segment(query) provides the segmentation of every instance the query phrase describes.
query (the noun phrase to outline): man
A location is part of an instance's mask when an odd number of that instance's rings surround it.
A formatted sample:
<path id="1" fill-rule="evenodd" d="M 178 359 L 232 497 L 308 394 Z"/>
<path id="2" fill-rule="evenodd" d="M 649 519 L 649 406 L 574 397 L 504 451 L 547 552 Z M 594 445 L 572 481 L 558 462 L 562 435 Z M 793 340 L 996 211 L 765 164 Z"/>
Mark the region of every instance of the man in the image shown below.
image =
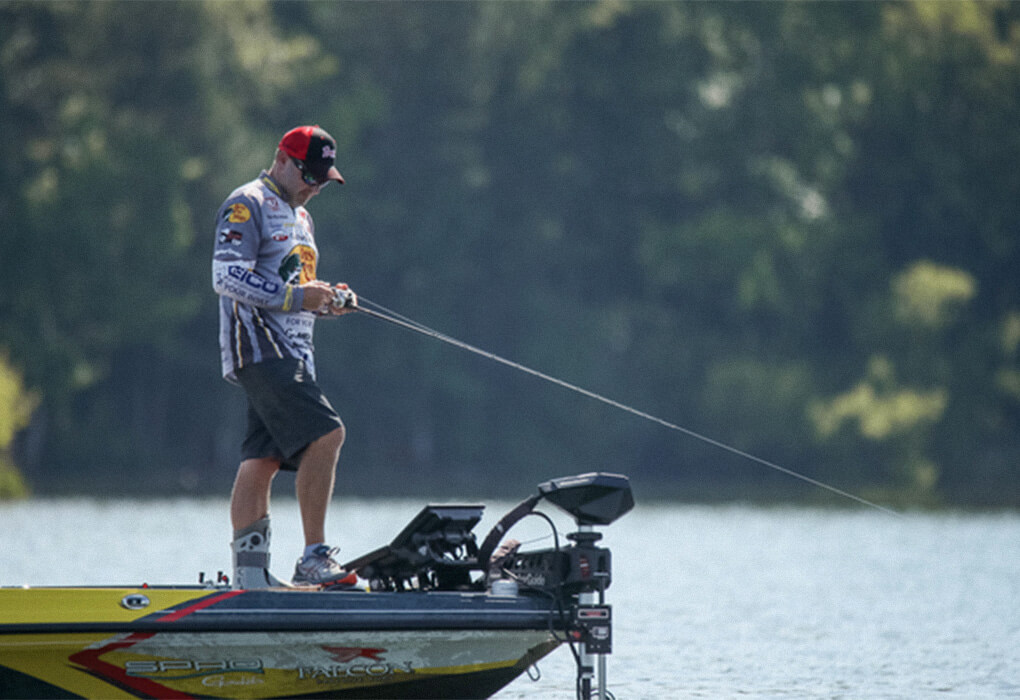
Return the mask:
<path id="1" fill-rule="evenodd" d="M 325 544 L 325 516 L 334 489 L 335 469 L 346 432 L 340 418 L 316 384 L 312 336 L 316 316 L 341 315 L 356 309 L 357 297 L 344 285 L 332 286 L 316 278 L 317 251 L 313 223 L 304 205 L 332 181 L 345 182 L 335 166 L 336 141 L 319 126 L 301 126 L 287 132 L 280 141 L 271 168 L 230 194 L 219 210 L 213 265 L 213 285 L 220 298 L 220 339 L 223 377 L 242 386 L 248 398 L 248 427 L 242 446 L 242 459 L 233 487 L 230 513 L 235 536 L 232 545 L 235 588 L 261 588 L 286 585 L 269 572 L 269 505 L 272 481 L 279 469 L 297 471 L 295 486 L 306 543 L 304 555 L 298 560 L 292 581 L 293 585 L 354 585 L 357 576 L 344 570 L 333 558 L 336 551 Z"/>

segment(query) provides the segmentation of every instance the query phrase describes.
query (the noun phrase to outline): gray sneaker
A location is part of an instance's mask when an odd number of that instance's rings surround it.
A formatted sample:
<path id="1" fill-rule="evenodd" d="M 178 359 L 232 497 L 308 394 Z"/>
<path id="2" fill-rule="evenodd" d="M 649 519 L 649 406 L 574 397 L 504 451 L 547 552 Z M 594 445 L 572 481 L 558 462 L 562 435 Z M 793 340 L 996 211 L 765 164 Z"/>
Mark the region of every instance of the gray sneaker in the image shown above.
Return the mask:
<path id="1" fill-rule="evenodd" d="M 333 557 L 339 552 L 339 548 L 331 548 L 321 544 L 312 555 L 301 557 L 297 562 L 292 582 L 296 586 L 348 586 L 355 587 L 358 581 L 357 575 L 342 568 Z"/>

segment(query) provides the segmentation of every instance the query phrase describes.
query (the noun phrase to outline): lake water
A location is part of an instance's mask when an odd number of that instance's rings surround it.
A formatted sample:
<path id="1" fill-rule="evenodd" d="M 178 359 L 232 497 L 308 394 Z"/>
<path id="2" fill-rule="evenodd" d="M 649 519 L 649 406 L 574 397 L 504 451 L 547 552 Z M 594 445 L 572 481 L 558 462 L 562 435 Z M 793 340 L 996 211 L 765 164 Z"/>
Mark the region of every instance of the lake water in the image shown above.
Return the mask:
<path id="1" fill-rule="evenodd" d="M 603 543 L 614 551 L 614 580 L 606 599 L 614 608 L 614 652 L 608 659 L 608 686 L 618 699 L 705 698 L 1020 698 L 1020 514 L 907 513 L 898 518 L 878 512 L 732 506 L 639 505 L 605 532 Z M 199 570 L 211 576 L 230 567 L 227 500 L 123 501 L 46 499 L 0 506 L 0 585 L 197 583 Z M 421 507 L 422 502 L 349 500 L 335 502 L 328 528 L 347 560 L 388 542 Z M 494 697 L 501 699 L 573 698 L 575 668 L 569 651 L 563 647 L 539 663 L 540 681 L 521 678 Z M 288 578 L 302 544 L 295 502 L 274 500 L 274 572 Z M 528 517 L 510 533 L 533 548 L 551 546 L 548 524 Z M 488 503 L 486 517 L 476 530 L 480 539 L 513 503 Z M 572 529 L 569 518 L 550 507 L 561 536 Z"/>

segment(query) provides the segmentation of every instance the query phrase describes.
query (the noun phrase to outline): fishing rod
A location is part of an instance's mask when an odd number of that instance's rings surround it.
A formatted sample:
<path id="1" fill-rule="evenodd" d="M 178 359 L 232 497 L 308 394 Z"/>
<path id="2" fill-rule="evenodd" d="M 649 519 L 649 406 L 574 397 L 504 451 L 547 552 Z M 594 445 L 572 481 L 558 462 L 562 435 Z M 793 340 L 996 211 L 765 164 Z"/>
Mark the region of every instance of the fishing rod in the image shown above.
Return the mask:
<path id="1" fill-rule="evenodd" d="M 900 516 L 897 512 L 851 493 L 747 452 L 697 432 L 584 388 L 482 349 L 442 333 L 358 295 L 353 308 L 366 315 L 440 341 L 538 378 L 693 438 L 738 456 L 858 503 L 891 515 Z"/>

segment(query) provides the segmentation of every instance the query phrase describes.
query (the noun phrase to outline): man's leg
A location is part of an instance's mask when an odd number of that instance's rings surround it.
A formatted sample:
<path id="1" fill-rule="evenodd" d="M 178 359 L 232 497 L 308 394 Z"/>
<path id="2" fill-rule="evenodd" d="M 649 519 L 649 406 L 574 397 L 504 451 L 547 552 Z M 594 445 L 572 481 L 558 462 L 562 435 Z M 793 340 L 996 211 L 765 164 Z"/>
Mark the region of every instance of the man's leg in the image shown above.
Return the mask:
<path id="1" fill-rule="evenodd" d="M 237 531 L 244 529 L 269 514 L 271 488 L 273 480 L 280 467 L 281 463 L 278 459 L 270 458 L 245 459 L 239 467 L 233 487 L 230 512 L 233 529 Z"/>
<path id="2" fill-rule="evenodd" d="M 337 550 L 329 548 L 325 543 L 325 517 L 333 493 L 336 466 L 345 435 L 344 429 L 341 425 L 309 444 L 302 456 L 296 479 L 296 490 L 300 508 L 306 543 L 306 554 L 298 561 L 292 582 L 297 585 L 311 585 L 353 587 L 358 583 L 356 575 L 343 569 L 333 557 Z"/>
<path id="3" fill-rule="evenodd" d="M 270 573 L 270 543 L 271 533 L 269 513 L 269 505 L 272 481 L 281 464 L 276 458 L 254 458 L 244 460 L 238 470 L 231 499 L 231 519 L 234 530 L 234 538 L 231 545 L 234 574 L 233 584 L 235 588 L 252 589 L 286 586 L 287 584 Z"/>
<path id="4" fill-rule="evenodd" d="M 334 491 L 336 466 L 341 448 L 345 439 L 345 429 L 340 426 L 309 444 L 302 456 L 295 483 L 295 488 L 301 514 L 306 546 L 325 542 L 325 522 L 327 510 Z"/>

